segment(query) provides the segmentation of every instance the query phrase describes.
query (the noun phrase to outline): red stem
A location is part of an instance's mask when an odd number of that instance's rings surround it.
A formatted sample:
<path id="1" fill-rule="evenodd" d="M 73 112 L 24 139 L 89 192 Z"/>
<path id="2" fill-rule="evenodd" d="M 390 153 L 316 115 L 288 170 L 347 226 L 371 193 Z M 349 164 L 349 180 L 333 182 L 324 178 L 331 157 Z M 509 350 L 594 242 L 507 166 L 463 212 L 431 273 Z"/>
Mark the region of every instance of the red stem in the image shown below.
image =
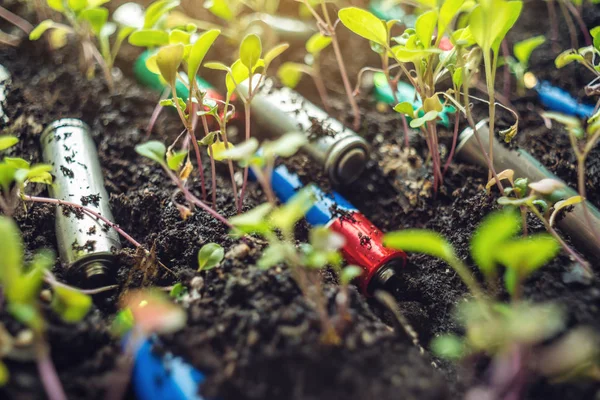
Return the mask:
<path id="1" fill-rule="evenodd" d="M 28 34 L 34 29 L 33 25 L 26 20 L 6 9 L 0 6 L 0 17 L 6 20 L 14 25 L 23 31 Z"/>
<path id="2" fill-rule="evenodd" d="M 453 140 L 451 150 L 450 152 L 447 160 L 444 167 L 443 175 L 445 175 L 452 161 L 455 152 L 457 141 L 460 116 L 458 112 L 457 111 L 455 119 L 455 123 L 453 135 Z"/>

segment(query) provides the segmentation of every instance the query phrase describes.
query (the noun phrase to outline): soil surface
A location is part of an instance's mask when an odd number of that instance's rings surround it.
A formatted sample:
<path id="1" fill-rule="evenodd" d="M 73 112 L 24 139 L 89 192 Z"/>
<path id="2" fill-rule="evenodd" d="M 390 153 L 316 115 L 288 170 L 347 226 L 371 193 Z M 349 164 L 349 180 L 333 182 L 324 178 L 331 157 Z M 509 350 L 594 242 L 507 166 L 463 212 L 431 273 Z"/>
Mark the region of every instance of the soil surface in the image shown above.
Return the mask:
<path id="1" fill-rule="evenodd" d="M 433 399 L 458 398 L 484 375 L 484 365 L 475 371 L 468 365 L 457 367 L 420 352 L 404 334 L 393 330 L 390 316 L 382 305 L 350 288 L 350 323 L 344 331 L 339 347 L 322 344 L 319 319 L 312 302 L 306 301 L 286 268 L 277 267 L 264 272 L 254 266 L 265 244 L 261 241 L 232 239 L 224 226 L 199 209 L 183 221 L 172 200 L 174 188 L 160 168 L 135 153 L 134 146 L 151 138 L 170 144 L 182 130 L 175 113 L 163 112 L 150 136 L 145 130 L 159 95 L 141 88 L 131 78 L 127 59 L 118 62 L 124 73 L 116 76 L 116 91 L 110 94 L 100 76 L 88 82 L 77 67 L 77 46 L 73 43 L 60 51 L 49 52 L 42 41 L 30 44 L 26 39 L 18 48 L 1 48 L 0 61 L 12 74 L 4 108 L 10 122 L 2 127 L 2 133 L 18 135 L 21 142 L 7 153 L 40 163 L 39 137 L 44 127 L 58 118 L 79 118 L 90 125 L 98 150 L 115 222 L 157 256 L 170 271 L 145 260 L 124 240 L 115 279 L 119 289 L 97 299 L 95 307 L 81 324 L 64 324 L 48 310 L 48 339 L 55 363 L 69 398 L 103 398 L 106 387 L 123 379 L 120 342 L 109 333 L 119 297 L 129 289 L 144 286 L 168 287 L 179 281 L 189 286 L 193 277 L 202 277 L 198 298 L 188 303 L 188 325 L 176 334 L 163 337 L 163 349 L 182 356 L 209 375 L 201 393 L 223 399 Z M 451 241 L 460 256 L 471 265 L 468 240 L 485 215 L 497 208 L 495 194 L 489 196 L 484 193 L 487 171 L 455 159 L 446 174 L 443 187 L 433 195 L 425 141 L 420 136 L 411 138 L 411 151 L 403 149 L 402 123 L 393 111 L 380 112 L 367 89 L 358 97 L 363 119 L 359 133 L 372 145 L 372 160 L 358 182 L 339 190 L 384 232 L 412 228 L 435 229 Z M 398 303 L 426 349 L 435 335 L 460 331 L 451 312 L 467 292 L 460 279 L 445 263 L 427 256 L 409 255 L 409 267 L 401 274 L 406 288 Z M 587 325 L 600 330 L 600 285 L 597 280 L 582 282 L 570 280 L 571 260 L 564 252 L 525 283 L 525 297 L 535 301 L 553 301 L 568 309 L 568 326 Z M 576 187 L 576 164 L 566 132 L 558 126 L 548 129 L 539 115 L 541 107 L 532 91 L 523 97 L 510 97 L 521 117 L 515 145 L 527 150 L 572 187 Z M 26 210 L 20 206 L 16 218 L 24 237 L 28 254 L 39 248 L 56 249 L 53 206 L 29 203 Z M 580 97 L 591 76 L 576 65 L 557 71 L 550 42 L 533 53 L 530 71 Z M 8 359 L 11 382 L 0 390 L 0 398 L 13 399 L 43 398 L 43 393 L 34 363 Z M 538 379 L 530 385 L 525 397 L 532 399 L 578 399 L 599 397 L 600 384 L 568 383 L 554 385 Z M 527 2 L 517 28 L 509 34 L 510 43 L 548 31 L 545 2 Z M 332 97 L 332 114 L 350 125 L 351 117 L 332 53 L 324 52 L 323 73 Z M 369 50 L 367 42 L 340 29 L 351 79 L 367 63 L 377 66 L 377 56 Z M 198 249 L 209 241 L 221 244 L 228 254 L 220 267 L 204 273 L 196 274 Z M 330 191 L 321 168 L 301 153 L 285 162 L 307 182 L 313 181 Z M 227 218 L 236 214 L 227 169 L 219 168 L 217 179 L 217 210 Z M 600 207 L 600 147 L 589 156 L 586 183 L 589 201 Z M 340 288 L 331 274 L 325 273 L 324 291 L 331 316 L 336 315 L 335 298 Z M 584 5 L 583 17 L 588 27 L 600 26 L 600 9 Z M 263 193 L 255 184 L 250 184 L 245 210 L 265 201 Z M 0 320 L 13 335 L 24 329 L 1 309 Z M 298 90 L 318 104 L 317 94 L 306 77 Z M 439 129 L 444 160 L 452 140 L 452 131 Z M 195 194 L 201 196 L 196 168 L 189 184 Z M 299 223 L 297 240 L 307 240 L 307 223 Z M 584 253 L 595 271 L 600 269 L 600 258 Z M 27 187 L 30 194 L 47 195 L 44 186 Z M 560 50 L 570 47 L 567 33 L 557 43 Z M 541 223 L 530 217 L 529 229 L 543 231 Z M 500 114 L 499 126 L 512 124 L 509 114 Z M 485 117 L 485 105 L 475 105 L 476 116 Z M 58 278 L 66 276 L 59 261 L 54 268 Z M 559 32 L 568 32 L 559 13 Z M 301 52 L 289 52 L 292 59 L 300 57 Z M 208 157 L 204 157 L 204 169 L 209 169 Z"/>

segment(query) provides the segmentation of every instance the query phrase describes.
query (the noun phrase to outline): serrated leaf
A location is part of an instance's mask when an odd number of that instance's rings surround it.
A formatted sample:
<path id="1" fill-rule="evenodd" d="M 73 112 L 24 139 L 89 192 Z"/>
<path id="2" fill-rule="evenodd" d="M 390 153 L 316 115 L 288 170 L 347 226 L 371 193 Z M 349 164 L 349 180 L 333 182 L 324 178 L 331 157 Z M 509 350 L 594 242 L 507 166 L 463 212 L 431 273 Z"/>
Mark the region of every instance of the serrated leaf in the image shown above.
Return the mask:
<path id="1" fill-rule="evenodd" d="M 209 243 L 201 247 L 198 253 L 198 272 L 205 270 L 209 270 L 219 265 L 224 257 L 224 249 L 219 245 L 215 243 Z"/>
<path id="2" fill-rule="evenodd" d="M 521 229 L 521 220 L 517 212 L 510 210 L 503 211 L 494 213 L 488 216 L 478 227 L 472 237 L 470 245 L 471 254 L 475 262 L 484 275 L 489 277 L 494 275 L 496 263 L 496 248 L 508 240 L 514 237 Z"/>
<path id="3" fill-rule="evenodd" d="M 388 31 L 385 22 L 381 20 L 371 13 L 363 9 L 355 7 L 348 7 L 340 10 L 339 9 L 338 16 L 341 22 L 350 30 L 356 34 L 366 39 L 374 42 L 383 46 L 388 46 Z"/>

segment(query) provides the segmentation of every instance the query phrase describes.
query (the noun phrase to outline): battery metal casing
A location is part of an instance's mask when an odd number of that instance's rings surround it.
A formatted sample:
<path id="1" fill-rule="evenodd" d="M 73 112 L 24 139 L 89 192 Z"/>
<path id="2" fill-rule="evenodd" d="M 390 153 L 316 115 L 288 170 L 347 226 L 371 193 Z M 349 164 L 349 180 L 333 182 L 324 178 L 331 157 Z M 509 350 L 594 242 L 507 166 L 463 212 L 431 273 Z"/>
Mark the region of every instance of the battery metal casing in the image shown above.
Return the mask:
<path id="1" fill-rule="evenodd" d="M 508 169 L 513 170 L 517 178 L 527 178 L 531 181 L 537 181 L 548 178 L 560 181 L 560 179 L 549 171 L 536 159 L 527 152 L 521 149 L 514 150 L 502 145 L 498 140 L 494 139 L 493 147 L 494 161 L 494 166 L 497 172 Z M 600 254 L 600 249 L 592 231 L 587 223 L 584 210 L 582 204 L 576 204 L 571 211 L 566 212 L 564 217 L 556 222 L 557 225 L 583 246 L 592 254 Z M 460 135 L 460 140 L 456 150 L 457 156 L 466 161 L 487 168 L 488 166 L 471 128 L 467 128 Z M 478 123 L 476 127 L 484 149 L 489 149 L 489 129 L 486 119 Z M 590 216 L 595 226 L 600 230 L 600 211 L 588 201 L 587 206 L 590 212 Z M 576 191 L 564 184 L 564 190 L 567 197 L 578 196 Z"/>
<path id="2" fill-rule="evenodd" d="M 344 126 L 341 122 L 330 117 L 326 112 L 310 102 L 294 91 L 286 87 L 276 87 L 273 81 L 268 78 L 254 96 L 251 103 L 252 118 L 263 131 L 258 132 L 268 138 L 276 138 L 290 132 L 302 132 L 308 135 L 309 143 L 302 147 L 306 153 L 323 166 L 330 181 L 335 185 L 344 185 L 349 184 L 356 180 L 364 170 L 369 157 L 369 149 L 366 141 L 356 133 Z M 249 89 L 249 79 L 238 85 L 237 89 L 246 97 Z M 259 81 L 258 74 L 253 79 L 253 84 Z"/>
<path id="3" fill-rule="evenodd" d="M 50 124 L 41 135 L 41 143 L 44 162 L 51 164 L 54 181 L 49 190 L 52 197 L 56 199 L 81 204 L 95 211 L 109 220 L 114 220 L 109 205 L 109 197 L 104 186 L 103 177 L 95 145 L 91 136 L 89 127 L 79 119 L 61 119 Z M 121 248 L 118 233 L 101 221 L 58 206 L 56 213 L 56 235 L 59 253 L 63 267 L 67 269 L 68 276 L 86 286 L 98 286 L 110 280 L 110 271 L 115 265 L 115 252 Z"/>

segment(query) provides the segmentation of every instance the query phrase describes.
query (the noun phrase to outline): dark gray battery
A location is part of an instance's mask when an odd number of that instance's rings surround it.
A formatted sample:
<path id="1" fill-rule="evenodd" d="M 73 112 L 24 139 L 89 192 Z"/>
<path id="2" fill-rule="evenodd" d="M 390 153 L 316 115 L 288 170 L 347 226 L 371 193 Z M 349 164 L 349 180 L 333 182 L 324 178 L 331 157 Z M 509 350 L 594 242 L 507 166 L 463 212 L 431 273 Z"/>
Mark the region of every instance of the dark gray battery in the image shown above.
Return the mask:
<path id="1" fill-rule="evenodd" d="M 54 181 L 49 190 L 52 197 L 61 200 L 83 205 L 95 211 L 112 222 L 113 218 L 109 205 L 109 197 L 104 186 L 103 177 L 96 149 L 88 126 L 82 121 L 75 119 L 61 119 L 50 124 L 41 135 L 41 142 L 44 161 L 52 166 Z M 115 266 L 115 252 L 121 248 L 118 233 L 101 221 L 88 216 L 83 216 L 72 210 L 67 210 L 63 207 L 58 207 L 56 214 L 56 236 L 61 262 L 71 278 L 81 284 L 90 287 L 104 284 L 113 278 L 112 270 Z"/>
<path id="2" fill-rule="evenodd" d="M 495 139 L 493 144 L 494 166 L 497 172 L 508 169 L 513 169 L 516 178 L 528 178 L 530 182 L 533 182 L 548 178 L 560 181 L 561 180 L 545 168 L 540 162 L 527 152 L 521 149 L 513 150 L 503 145 Z M 600 249 L 592 231 L 585 218 L 585 214 L 582 204 L 576 204 L 571 211 L 565 213 L 565 217 L 557 221 L 557 225 L 567 233 L 580 244 L 593 254 L 600 254 Z M 471 128 L 467 128 L 460 134 L 459 143 L 456 150 L 458 157 L 466 161 L 488 168 L 487 164 Z M 484 149 L 489 149 L 489 127 L 485 120 L 478 123 L 476 127 Z M 600 229 L 600 211 L 588 201 L 587 206 L 594 225 Z M 579 195 L 576 191 L 565 184 L 565 192 L 568 197 Z"/>
<path id="3" fill-rule="evenodd" d="M 326 112 L 310 102 L 296 92 L 286 87 L 275 87 L 274 82 L 268 77 L 252 100 L 251 106 L 252 118 L 262 130 L 259 132 L 267 137 L 276 138 L 290 132 L 303 132 L 308 135 L 309 143 L 302 148 L 306 153 L 323 166 L 331 182 L 336 185 L 345 185 L 353 182 L 362 174 L 369 157 L 369 149 L 366 141 L 353 131 L 347 128 L 339 121 L 330 117 Z M 239 85 L 238 90 L 246 96 L 248 92 L 248 80 Z M 253 83 L 259 80 L 255 78 Z"/>

